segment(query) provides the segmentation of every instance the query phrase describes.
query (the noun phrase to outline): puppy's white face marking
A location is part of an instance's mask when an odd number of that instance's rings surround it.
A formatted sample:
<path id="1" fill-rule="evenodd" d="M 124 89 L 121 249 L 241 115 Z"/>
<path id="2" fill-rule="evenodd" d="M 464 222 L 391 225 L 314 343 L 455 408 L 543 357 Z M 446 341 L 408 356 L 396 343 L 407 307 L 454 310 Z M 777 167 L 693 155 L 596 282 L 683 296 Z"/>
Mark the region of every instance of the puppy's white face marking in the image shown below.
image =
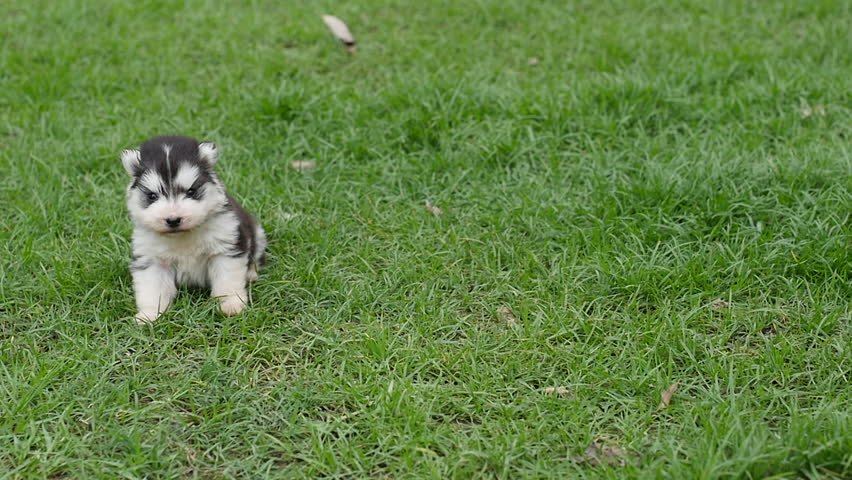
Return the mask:
<path id="1" fill-rule="evenodd" d="M 155 172 L 149 170 L 142 174 L 139 180 L 139 184 L 146 189 L 152 192 L 157 193 L 163 193 L 166 189 L 166 185 L 162 178 Z"/>
<path id="2" fill-rule="evenodd" d="M 162 148 L 165 155 L 166 167 L 166 171 L 168 175 L 168 183 L 170 184 L 172 183 L 171 174 L 172 169 L 171 166 L 170 154 L 172 149 L 172 146 L 168 144 L 164 144 Z"/>
<path id="3" fill-rule="evenodd" d="M 190 190 L 198 179 L 201 172 L 197 166 L 188 164 L 181 164 L 175 177 L 173 182 L 177 189 L 186 191 Z"/>

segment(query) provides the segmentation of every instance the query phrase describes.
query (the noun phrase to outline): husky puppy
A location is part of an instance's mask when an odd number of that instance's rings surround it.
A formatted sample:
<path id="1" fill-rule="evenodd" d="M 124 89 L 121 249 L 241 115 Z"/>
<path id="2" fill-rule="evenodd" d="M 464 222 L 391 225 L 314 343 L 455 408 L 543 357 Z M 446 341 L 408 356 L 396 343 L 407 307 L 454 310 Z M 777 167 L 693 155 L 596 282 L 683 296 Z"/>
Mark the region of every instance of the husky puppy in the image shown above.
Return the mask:
<path id="1" fill-rule="evenodd" d="M 137 308 L 136 320 L 141 324 L 153 322 L 170 305 L 176 294 L 178 284 L 210 288 L 212 296 L 219 299 L 222 312 L 226 315 L 238 315 L 248 303 L 247 284 L 256 279 L 259 266 L 263 261 L 267 241 L 263 228 L 225 190 L 213 169 L 220 155 L 216 144 L 179 136 L 167 136 L 150 139 L 138 149 L 124 150 L 121 154 L 122 165 L 132 179 L 127 191 L 127 206 L 133 225 L 131 269 Z"/>

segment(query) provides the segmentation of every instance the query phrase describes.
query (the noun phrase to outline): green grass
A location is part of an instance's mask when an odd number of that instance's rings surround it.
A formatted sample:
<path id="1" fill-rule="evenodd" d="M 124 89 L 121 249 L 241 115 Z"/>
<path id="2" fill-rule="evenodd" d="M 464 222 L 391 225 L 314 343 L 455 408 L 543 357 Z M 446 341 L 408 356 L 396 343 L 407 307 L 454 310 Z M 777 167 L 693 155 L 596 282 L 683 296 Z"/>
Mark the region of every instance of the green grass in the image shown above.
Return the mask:
<path id="1" fill-rule="evenodd" d="M 852 473 L 852 325 L 849 318 L 852 293 L 852 121 L 852 7 L 846 1 L 447 1 L 65 2 L 16 0 L 0 3 L 0 441 L 0 478 L 543 478 L 848 478 Z M 164 132 L 215 140 L 222 146 L 221 177 L 270 232 L 270 262 L 252 291 L 254 306 L 239 318 L 223 318 L 204 292 L 183 291 L 173 308 L 152 328 L 136 327 L 128 266 L 130 226 L 124 207 L 125 176 L 117 152 Z M 356 56 L 346 55 L 319 19 L 329 11 L 345 19 L 361 42 Z M 595 440 L 626 451 L 625 466 L 581 462 L 585 449 Z M 316 159 L 317 170 L 302 174 L 287 167 L 293 159 Z M 676 381 L 680 386 L 668 409 L 658 409 L 661 392 Z M 514 310 L 518 324 L 508 326 L 499 312 L 504 305 Z M 436 218 L 423 207 L 428 199 L 445 211 Z M 567 394 L 547 395 L 546 387 L 565 387 Z"/>

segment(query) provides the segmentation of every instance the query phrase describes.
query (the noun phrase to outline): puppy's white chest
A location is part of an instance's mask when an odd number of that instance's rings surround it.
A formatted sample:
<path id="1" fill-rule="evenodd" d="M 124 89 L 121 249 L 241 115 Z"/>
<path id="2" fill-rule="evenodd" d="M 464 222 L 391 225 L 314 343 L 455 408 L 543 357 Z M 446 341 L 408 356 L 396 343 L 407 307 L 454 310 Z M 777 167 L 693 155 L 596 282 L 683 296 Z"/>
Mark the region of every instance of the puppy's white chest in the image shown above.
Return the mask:
<path id="1" fill-rule="evenodd" d="M 176 283 L 183 285 L 206 287 L 211 283 L 208 277 L 209 265 L 211 255 L 201 255 L 172 257 L 171 261 L 175 274 Z"/>
<path id="2" fill-rule="evenodd" d="M 223 254 L 224 247 L 221 242 L 209 235 L 190 235 L 172 239 L 159 257 L 161 261 L 168 263 L 175 273 L 175 279 L 178 284 L 183 285 L 206 287 L 210 286 L 209 269 L 211 259 L 218 254 Z"/>

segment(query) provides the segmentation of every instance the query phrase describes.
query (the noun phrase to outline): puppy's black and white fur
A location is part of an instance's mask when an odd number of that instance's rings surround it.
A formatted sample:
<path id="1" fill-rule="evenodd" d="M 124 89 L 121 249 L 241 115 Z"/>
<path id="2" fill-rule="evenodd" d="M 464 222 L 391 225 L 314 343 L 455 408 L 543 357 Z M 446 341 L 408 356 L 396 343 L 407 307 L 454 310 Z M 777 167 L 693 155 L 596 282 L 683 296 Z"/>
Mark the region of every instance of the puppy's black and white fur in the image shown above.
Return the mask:
<path id="1" fill-rule="evenodd" d="M 213 297 L 219 298 L 221 310 L 227 315 L 236 315 L 243 310 L 248 300 L 247 284 L 255 279 L 266 248 L 266 236 L 260 225 L 225 190 L 213 169 L 219 157 L 219 150 L 214 143 L 197 141 L 189 137 L 170 136 L 154 138 L 144 143 L 140 149 L 125 150 L 120 154 L 123 166 L 132 179 L 127 191 L 127 207 L 134 226 L 132 244 L 133 256 L 131 265 L 137 308 L 136 320 L 141 323 L 151 323 L 166 310 L 176 295 L 178 284 L 210 288 Z"/>

